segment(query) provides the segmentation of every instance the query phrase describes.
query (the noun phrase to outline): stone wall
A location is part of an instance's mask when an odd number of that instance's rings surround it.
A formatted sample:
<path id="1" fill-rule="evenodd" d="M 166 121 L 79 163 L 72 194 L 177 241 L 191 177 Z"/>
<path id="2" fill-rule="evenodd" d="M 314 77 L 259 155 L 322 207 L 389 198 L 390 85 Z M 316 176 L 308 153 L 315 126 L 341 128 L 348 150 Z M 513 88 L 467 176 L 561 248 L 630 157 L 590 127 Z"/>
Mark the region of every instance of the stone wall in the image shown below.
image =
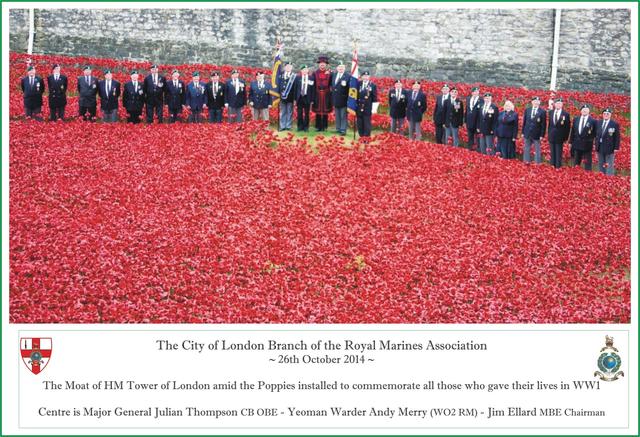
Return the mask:
<path id="1" fill-rule="evenodd" d="M 335 9 L 322 10 L 224 9 L 115 9 L 111 10 L 79 9 L 36 9 L 34 53 L 80 55 L 155 61 L 161 63 L 184 63 L 197 62 L 269 66 L 276 34 L 280 34 L 285 42 L 285 56 L 296 64 L 314 64 L 316 54 L 327 54 L 333 59 L 350 63 L 352 38 L 359 39 L 360 68 L 369 68 L 373 74 L 504 85 L 548 88 L 550 79 L 555 13 L 553 9 L 507 9 L 391 10 L 377 9 L 357 10 Z M 562 22 L 558 76 L 558 88 L 626 92 L 630 91 L 630 10 L 562 10 Z M 10 13 L 10 50 L 26 51 L 28 33 L 28 11 L 14 8 Z"/>

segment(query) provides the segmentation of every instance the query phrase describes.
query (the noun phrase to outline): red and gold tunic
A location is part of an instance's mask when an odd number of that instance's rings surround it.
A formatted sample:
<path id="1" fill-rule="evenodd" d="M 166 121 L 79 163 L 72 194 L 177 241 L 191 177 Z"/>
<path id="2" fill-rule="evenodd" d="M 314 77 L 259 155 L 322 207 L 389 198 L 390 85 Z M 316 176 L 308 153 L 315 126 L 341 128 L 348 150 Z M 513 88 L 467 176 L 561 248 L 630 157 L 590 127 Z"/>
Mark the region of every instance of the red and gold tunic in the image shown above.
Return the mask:
<path id="1" fill-rule="evenodd" d="M 313 74 L 313 78 L 315 89 L 315 100 L 312 109 L 316 114 L 326 115 L 332 112 L 332 106 L 330 90 L 330 69 L 323 70 L 317 69 Z"/>

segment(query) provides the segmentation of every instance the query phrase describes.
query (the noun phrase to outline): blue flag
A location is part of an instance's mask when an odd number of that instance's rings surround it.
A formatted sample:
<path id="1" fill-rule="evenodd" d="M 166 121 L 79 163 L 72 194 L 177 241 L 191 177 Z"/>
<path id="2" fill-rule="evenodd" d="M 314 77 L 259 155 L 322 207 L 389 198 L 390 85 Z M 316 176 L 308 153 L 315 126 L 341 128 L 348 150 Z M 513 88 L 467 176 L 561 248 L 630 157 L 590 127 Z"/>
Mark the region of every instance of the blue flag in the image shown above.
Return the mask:
<path id="1" fill-rule="evenodd" d="M 357 110 L 358 86 L 358 76 L 359 78 L 358 66 L 357 49 L 354 49 L 352 60 L 351 71 L 351 77 L 349 85 L 349 92 L 347 104 L 348 112 L 355 114 Z"/>

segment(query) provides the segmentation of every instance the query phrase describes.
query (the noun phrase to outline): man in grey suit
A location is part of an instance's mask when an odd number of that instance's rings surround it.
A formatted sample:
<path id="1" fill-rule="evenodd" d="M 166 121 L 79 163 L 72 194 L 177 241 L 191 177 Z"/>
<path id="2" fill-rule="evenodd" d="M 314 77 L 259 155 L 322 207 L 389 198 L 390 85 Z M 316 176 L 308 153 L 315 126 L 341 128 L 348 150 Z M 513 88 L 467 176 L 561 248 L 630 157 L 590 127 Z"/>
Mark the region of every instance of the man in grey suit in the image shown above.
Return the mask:
<path id="1" fill-rule="evenodd" d="M 86 65 L 83 69 L 83 76 L 78 77 L 77 84 L 77 88 L 79 96 L 79 115 L 86 121 L 95 121 L 96 117 L 97 101 L 96 96 L 98 92 L 98 82 L 97 78 L 91 75 L 91 67 Z"/>

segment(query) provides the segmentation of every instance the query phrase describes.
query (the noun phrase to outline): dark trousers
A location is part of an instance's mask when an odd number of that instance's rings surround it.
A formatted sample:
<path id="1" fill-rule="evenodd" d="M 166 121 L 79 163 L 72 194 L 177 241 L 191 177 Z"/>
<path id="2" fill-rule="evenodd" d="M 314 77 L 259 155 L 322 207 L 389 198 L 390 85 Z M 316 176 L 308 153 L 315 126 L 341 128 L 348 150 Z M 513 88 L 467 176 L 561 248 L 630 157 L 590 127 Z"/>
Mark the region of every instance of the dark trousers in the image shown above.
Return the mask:
<path id="1" fill-rule="evenodd" d="M 168 109 L 169 115 L 169 123 L 175 123 L 176 121 L 180 121 L 180 118 L 181 108 L 173 108 L 169 107 Z"/>
<path id="2" fill-rule="evenodd" d="M 86 121 L 95 121 L 96 115 L 97 105 L 95 106 L 80 106 L 79 109 L 79 116 L 80 116 Z"/>
<path id="3" fill-rule="evenodd" d="M 560 168 L 562 165 L 562 161 L 563 143 L 550 143 L 551 159 L 551 164 L 556 168 Z"/>
<path id="4" fill-rule="evenodd" d="M 316 129 L 320 131 L 325 131 L 328 127 L 328 115 L 326 114 L 316 114 L 315 123 L 316 121 Z"/>
<path id="5" fill-rule="evenodd" d="M 217 123 L 221 123 L 222 121 L 222 112 L 223 112 L 221 108 L 218 109 L 214 108 L 209 108 L 208 112 L 208 116 L 209 122 Z"/>
<path id="6" fill-rule="evenodd" d="M 585 163 L 584 168 L 588 171 L 592 171 L 592 150 L 580 150 L 574 149 L 574 166 L 581 166 L 582 161 L 584 157 Z"/>
<path id="7" fill-rule="evenodd" d="M 202 120 L 202 109 L 200 108 L 196 109 L 192 108 L 188 118 L 188 122 L 191 123 L 200 123 Z"/>
<path id="8" fill-rule="evenodd" d="M 511 138 L 498 137 L 498 149 L 500 152 L 502 158 L 507 159 L 515 159 L 515 144 Z"/>
<path id="9" fill-rule="evenodd" d="M 159 122 L 162 123 L 163 121 L 163 103 L 157 103 L 155 104 L 151 103 L 146 103 L 146 120 L 148 123 L 152 123 L 154 118 L 154 111 L 156 115 Z"/>
<path id="10" fill-rule="evenodd" d="M 371 134 L 371 115 L 358 114 L 357 119 L 357 127 L 359 136 L 363 137 L 364 136 L 369 137 Z"/>
<path id="11" fill-rule="evenodd" d="M 50 106 L 50 121 L 55 121 L 59 119 L 64 121 L 65 109 L 65 105 L 61 106 L 54 107 Z"/>
<path id="12" fill-rule="evenodd" d="M 475 127 L 474 129 L 467 128 L 467 132 L 468 140 L 467 145 L 469 150 L 474 150 L 474 149 L 478 152 L 479 148 L 477 144 L 476 131 Z"/>
<path id="13" fill-rule="evenodd" d="M 41 112 L 42 112 L 42 108 L 41 106 L 37 107 L 29 107 L 25 106 L 24 108 L 25 112 L 25 116 L 28 117 L 33 118 L 39 121 L 42 121 Z"/>
<path id="14" fill-rule="evenodd" d="M 440 144 L 444 144 L 444 135 L 445 129 L 442 124 L 434 123 L 435 125 L 435 131 L 436 143 Z"/>
<path id="15" fill-rule="evenodd" d="M 297 127 L 299 131 L 304 130 L 308 130 L 309 126 L 310 108 L 310 103 L 298 102 L 297 105 Z"/>
<path id="16" fill-rule="evenodd" d="M 127 110 L 128 114 L 127 122 L 136 124 L 141 122 L 140 118 L 142 111 L 128 111 Z"/>

